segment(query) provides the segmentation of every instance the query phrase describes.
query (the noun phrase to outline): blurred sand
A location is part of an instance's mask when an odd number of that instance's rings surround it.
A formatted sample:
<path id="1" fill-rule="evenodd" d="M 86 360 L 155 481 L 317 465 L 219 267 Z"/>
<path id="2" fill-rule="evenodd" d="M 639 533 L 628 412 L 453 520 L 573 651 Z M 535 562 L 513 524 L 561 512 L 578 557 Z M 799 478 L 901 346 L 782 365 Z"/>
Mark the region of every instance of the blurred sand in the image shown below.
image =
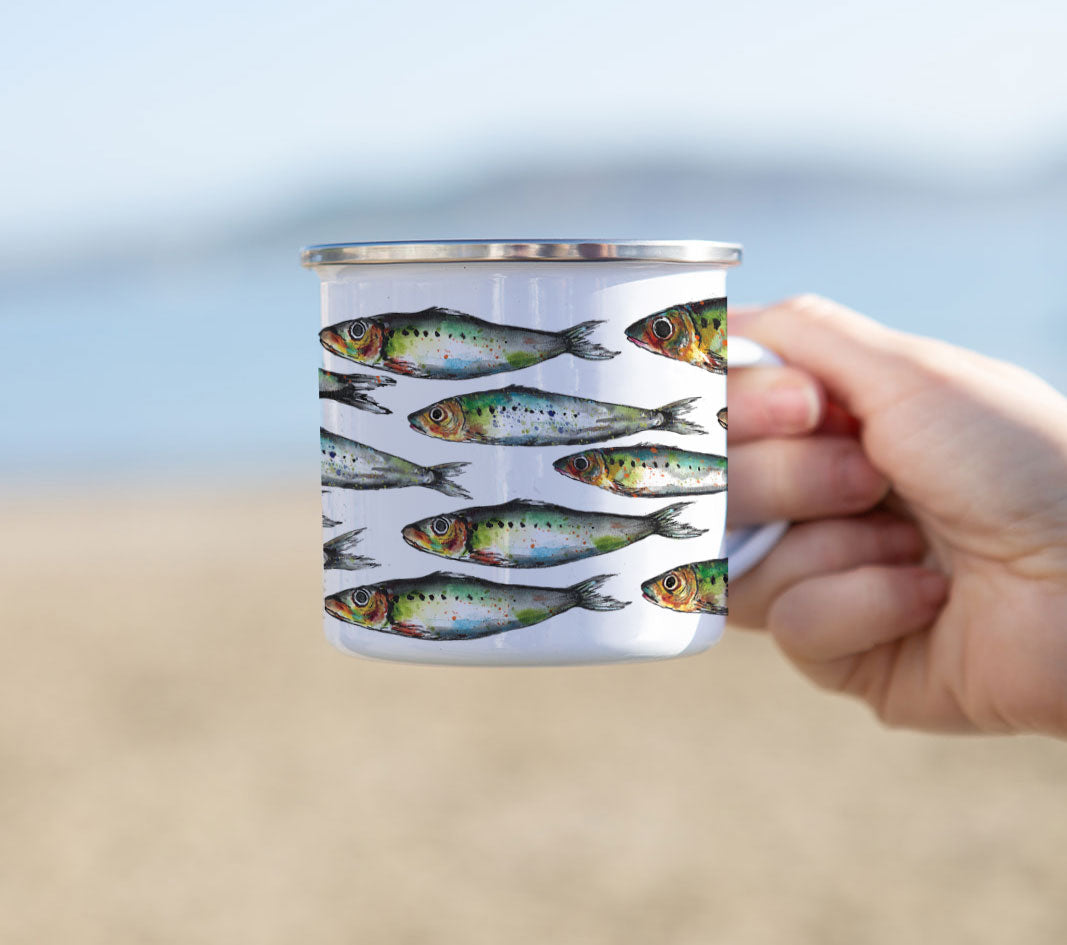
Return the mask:
<path id="1" fill-rule="evenodd" d="M 642 943 L 1062 943 L 1067 941 L 1067 744 L 1037 739 L 949 739 L 884 731 L 859 706 L 819 693 L 795 676 L 763 638 L 735 635 L 702 657 L 657 664 L 560 670 L 458 670 L 369 663 L 329 649 L 320 632 L 319 498 L 315 486 L 273 493 L 157 494 L 62 501 L 41 495 L 0 506 L 0 628 L 4 652 L 0 718 L 0 941 L 104 943 Z"/>

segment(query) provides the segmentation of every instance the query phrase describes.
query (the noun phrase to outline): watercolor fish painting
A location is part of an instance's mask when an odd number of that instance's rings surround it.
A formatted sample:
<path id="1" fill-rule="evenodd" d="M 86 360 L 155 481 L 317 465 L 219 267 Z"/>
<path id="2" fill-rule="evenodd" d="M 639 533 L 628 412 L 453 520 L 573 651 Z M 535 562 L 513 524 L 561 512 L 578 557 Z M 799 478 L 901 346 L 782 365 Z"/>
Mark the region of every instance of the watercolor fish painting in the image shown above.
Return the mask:
<path id="1" fill-rule="evenodd" d="M 683 434 L 697 434 L 707 432 L 696 423 L 683 419 L 699 398 L 688 398 L 651 409 L 622 405 L 514 385 L 505 388 L 459 395 L 439 401 L 409 415 L 408 419 L 412 428 L 428 436 L 451 441 L 499 445 L 543 446 L 590 443 L 655 429 Z"/>
<path id="2" fill-rule="evenodd" d="M 718 559 L 682 565 L 646 581 L 641 585 L 643 597 L 660 607 L 686 613 L 701 613 L 727 616 L 728 571 L 728 559 Z"/>
<path id="3" fill-rule="evenodd" d="M 692 364 L 714 373 L 723 374 L 727 373 L 727 303 L 725 297 L 672 306 L 634 322 L 625 331 L 627 338 L 636 345 L 655 354 Z"/>
<path id="4" fill-rule="evenodd" d="M 426 487 L 454 497 L 471 498 L 470 493 L 452 479 L 470 463 L 447 463 L 428 467 L 417 464 L 394 455 L 320 429 L 321 469 L 321 482 L 323 486 L 366 490 L 420 486 Z"/>
<path id="5" fill-rule="evenodd" d="M 559 458 L 552 464 L 557 472 L 569 478 L 613 492 L 632 497 L 662 497 L 713 494 L 727 489 L 727 458 L 722 456 L 689 451 L 660 444 L 638 444 L 631 446 L 597 448 Z"/>
<path id="6" fill-rule="evenodd" d="M 461 563 L 506 569 L 546 569 L 620 551 L 617 561 L 654 561 L 618 583 L 629 586 L 621 601 L 602 589 L 615 574 L 555 579 L 568 586 L 504 583 L 444 570 L 407 578 L 389 578 L 331 593 L 323 601 L 327 615 L 355 627 L 424 641 L 469 641 L 537 625 L 572 610 L 617 612 L 637 597 L 638 584 L 656 566 L 655 559 L 640 556 L 673 546 L 656 539 L 683 540 L 705 535 L 707 530 L 682 521 L 692 501 L 657 505 L 600 500 L 636 508 L 642 515 L 581 509 L 523 497 L 429 514 L 441 500 L 405 512 L 403 501 L 391 510 L 384 537 L 411 561 L 417 559 L 400 541 L 419 552 Z M 447 385 L 428 385 L 435 393 L 419 394 L 419 380 L 405 381 L 393 397 L 410 396 L 401 412 L 413 431 L 433 440 L 494 446 L 572 446 L 581 450 L 554 460 L 553 469 L 564 477 L 626 497 L 655 498 L 703 496 L 727 489 L 727 458 L 665 444 L 602 445 L 619 437 L 670 439 L 709 432 L 691 418 L 700 399 L 697 395 L 648 408 L 518 385 L 458 393 Z M 557 332 L 496 323 L 440 306 L 343 320 L 321 329 L 320 343 L 327 352 L 382 373 L 343 373 L 319 369 L 319 396 L 376 415 L 392 414 L 375 392 L 398 384 L 392 375 L 424 380 L 460 381 L 524 369 L 561 357 L 558 366 L 577 379 L 561 383 L 569 391 L 604 390 L 597 370 L 581 363 L 606 361 L 619 354 L 592 340 L 602 321 L 587 321 Z M 451 462 L 427 466 L 320 428 L 322 489 L 376 490 L 420 487 L 469 500 L 472 494 L 457 481 L 470 462 Z M 726 299 L 680 303 L 637 320 L 625 329 L 626 338 L 640 349 L 717 374 L 727 373 Z M 690 614 L 726 614 L 727 563 L 725 559 L 686 563 L 640 583 L 640 592 L 649 602 L 669 610 Z M 380 562 L 359 552 L 366 528 L 345 531 L 323 542 L 323 569 L 344 571 L 377 568 Z M 371 436 L 410 455 L 403 439 L 424 443 L 395 422 L 325 410 L 373 430 L 383 423 L 385 439 Z M 589 498 L 592 494 L 550 477 L 556 488 Z M 526 491 L 511 478 L 501 498 Z M 537 477 L 546 475 L 548 458 L 529 467 Z M 727 429 L 727 408 L 715 413 L 718 424 Z M 342 529 L 341 522 L 323 516 L 323 527 Z M 659 362 L 662 371 L 698 378 Z M 623 552 L 628 547 L 652 538 L 637 552 Z M 491 455 L 482 479 L 495 473 Z M 412 405 L 440 398 L 408 414 Z M 644 355 L 625 356 L 646 364 Z"/>
<path id="7" fill-rule="evenodd" d="M 535 568 L 553 566 L 617 550 L 653 535 L 679 539 L 698 537 L 705 531 L 680 523 L 676 517 L 691 503 L 676 503 L 644 516 L 624 515 L 571 509 L 544 502 L 519 499 L 500 505 L 475 507 L 429 517 L 405 526 L 402 531 L 403 538 L 412 547 L 443 557 L 506 568 Z"/>
<path id="8" fill-rule="evenodd" d="M 414 378 L 465 379 L 525 368 L 565 354 L 588 360 L 607 360 L 618 354 L 592 342 L 588 336 L 602 322 L 586 321 L 560 332 L 552 332 L 493 323 L 448 308 L 432 307 L 419 312 L 386 314 L 343 321 L 322 329 L 319 340 L 326 350 L 355 362 Z"/>
<path id="9" fill-rule="evenodd" d="M 628 605 L 600 592 L 601 585 L 614 575 L 599 575 L 563 588 L 541 587 L 497 583 L 466 575 L 447 572 L 436 572 L 419 578 L 393 580 L 349 589 L 325 598 L 325 611 L 339 620 L 372 630 L 426 640 L 470 640 L 533 625 L 575 608 L 597 611 L 618 610 Z"/>

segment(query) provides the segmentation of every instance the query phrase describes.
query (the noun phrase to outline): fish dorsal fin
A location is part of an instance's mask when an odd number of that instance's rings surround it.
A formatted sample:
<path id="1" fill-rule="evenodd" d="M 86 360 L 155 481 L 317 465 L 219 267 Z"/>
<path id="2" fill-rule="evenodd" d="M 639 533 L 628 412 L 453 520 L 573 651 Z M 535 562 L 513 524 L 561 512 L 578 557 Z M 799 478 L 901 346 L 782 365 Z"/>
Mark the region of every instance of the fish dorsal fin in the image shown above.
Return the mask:
<path id="1" fill-rule="evenodd" d="M 462 579 L 470 581 L 472 580 L 476 581 L 481 579 L 475 578 L 470 575 L 459 572 L 440 570 L 426 575 L 426 579 L 438 578 L 453 579 Z"/>
<path id="2" fill-rule="evenodd" d="M 471 318 L 472 316 L 454 309 L 438 306 L 432 306 L 423 310 L 410 314 L 421 316 L 458 316 L 464 318 Z"/>
<path id="3" fill-rule="evenodd" d="M 548 392 L 535 388 L 524 385 L 513 384 L 501 389 L 501 392 L 520 394 L 529 394 L 543 396 L 551 396 Z"/>
<path id="4" fill-rule="evenodd" d="M 554 509 L 561 509 L 565 508 L 555 503 L 543 500 L 523 498 L 516 498 L 509 501 L 508 505 L 520 505 L 527 508 Z"/>

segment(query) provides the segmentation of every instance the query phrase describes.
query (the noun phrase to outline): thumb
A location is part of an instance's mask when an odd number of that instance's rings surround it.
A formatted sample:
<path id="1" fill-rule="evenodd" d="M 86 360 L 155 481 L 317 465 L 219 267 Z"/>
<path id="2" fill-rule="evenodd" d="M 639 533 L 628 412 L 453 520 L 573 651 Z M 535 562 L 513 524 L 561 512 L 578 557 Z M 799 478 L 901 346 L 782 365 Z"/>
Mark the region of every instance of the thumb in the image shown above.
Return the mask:
<path id="1" fill-rule="evenodd" d="M 743 308 L 730 311 L 730 331 L 754 340 L 775 351 L 788 362 L 816 376 L 825 386 L 833 398 L 861 420 L 883 404 L 914 388 L 921 387 L 928 378 L 923 360 L 924 340 L 897 332 L 830 300 L 814 295 L 805 295 L 762 308 Z"/>

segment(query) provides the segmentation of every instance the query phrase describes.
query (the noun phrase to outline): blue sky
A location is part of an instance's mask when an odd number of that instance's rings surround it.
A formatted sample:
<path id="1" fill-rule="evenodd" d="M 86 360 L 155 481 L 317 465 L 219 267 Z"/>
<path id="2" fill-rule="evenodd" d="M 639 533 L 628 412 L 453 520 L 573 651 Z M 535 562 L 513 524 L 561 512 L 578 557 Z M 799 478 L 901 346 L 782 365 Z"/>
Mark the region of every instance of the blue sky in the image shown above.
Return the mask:
<path id="1" fill-rule="evenodd" d="M 975 0 L 867 2 L 609 2 L 469 3 L 215 2 L 188 0 L 180 5 L 58 0 L 49 4 L 7 3 L 0 32 L 0 54 L 7 79 L 0 90 L 4 145 L 0 152 L 0 249 L 60 232 L 79 233 L 154 220 L 177 224 L 237 213 L 320 180 L 345 179 L 371 188 L 425 186 L 497 163 L 539 156 L 680 153 L 695 159 L 725 153 L 842 155 L 899 169 L 950 175 L 1012 174 L 1067 147 L 1067 5 L 1058 0 L 1022 0 L 1009 5 Z"/>
<path id="2" fill-rule="evenodd" d="M 1021 362 L 1063 386 L 1064 309 L 1062 184 L 1028 187 L 1035 170 L 1067 156 L 1067 4 L 1058 1 L 854 0 L 713 2 L 365 3 L 203 2 L 6 2 L 0 20 L 0 362 L 0 425 L 8 436 L 0 476 L 39 483 L 253 468 L 259 475 L 295 463 L 311 475 L 315 461 L 317 285 L 295 262 L 301 241 L 361 237 L 507 232 L 566 234 L 552 220 L 580 221 L 569 232 L 705 236 L 746 242 L 746 266 L 731 278 L 731 293 L 748 300 L 822 291 L 888 322 Z M 577 205 L 555 206 L 550 193 L 522 191 L 523 164 L 596 168 L 614 157 L 630 176 L 617 183 L 592 173 Z M 668 157 L 693 167 L 707 161 L 726 168 L 701 197 L 670 187 L 674 165 L 664 161 L 646 182 L 640 159 Z M 809 191 L 803 168 L 823 161 L 856 169 Z M 767 168 L 770 191 L 733 189 L 750 160 Z M 881 188 L 873 169 L 921 179 L 917 188 Z M 245 355 L 221 327 L 229 322 L 255 329 Z M 519 183 L 503 193 L 463 185 L 504 174 Z M 129 245 L 139 266 L 97 265 Z M 329 220 L 332 194 L 349 219 Z"/>

